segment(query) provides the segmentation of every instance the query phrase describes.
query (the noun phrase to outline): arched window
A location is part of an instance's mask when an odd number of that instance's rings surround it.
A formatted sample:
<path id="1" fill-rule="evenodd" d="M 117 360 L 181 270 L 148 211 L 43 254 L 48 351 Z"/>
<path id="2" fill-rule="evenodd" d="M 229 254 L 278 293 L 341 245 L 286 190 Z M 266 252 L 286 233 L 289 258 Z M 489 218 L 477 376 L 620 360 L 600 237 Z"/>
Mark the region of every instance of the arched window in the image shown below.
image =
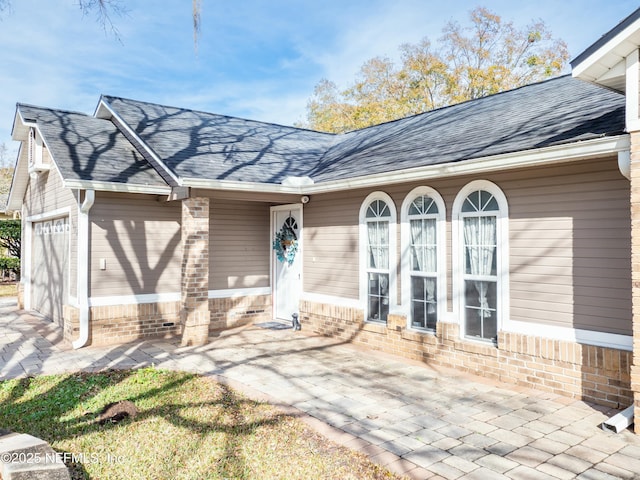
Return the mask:
<path id="1" fill-rule="evenodd" d="M 395 282 L 396 220 L 395 207 L 391 198 L 382 192 L 375 192 L 367 197 L 360 208 L 360 293 L 361 299 L 365 305 L 365 320 L 386 323 L 390 307 L 396 304 Z"/>
<path id="2" fill-rule="evenodd" d="M 465 338 L 486 341 L 497 342 L 497 334 L 508 313 L 508 212 L 506 198 L 502 192 L 495 184 L 485 181 L 475 181 L 467 185 L 458 195 L 454 203 L 454 244 L 457 252 L 456 259 L 454 284 L 460 313 L 462 318 L 461 331 Z"/>
<path id="3" fill-rule="evenodd" d="M 426 187 L 418 187 L 410 192 L 403 203 L 402 210 L 402 270 L 403 276 L 402 285 L 403 297 L 402 304 L 408 307 L 409 325 L 413 328 L 435 331 L 437 322 L 446 309 L 445 244 L 445 205 L 439 194 L 433 189 Z"/>

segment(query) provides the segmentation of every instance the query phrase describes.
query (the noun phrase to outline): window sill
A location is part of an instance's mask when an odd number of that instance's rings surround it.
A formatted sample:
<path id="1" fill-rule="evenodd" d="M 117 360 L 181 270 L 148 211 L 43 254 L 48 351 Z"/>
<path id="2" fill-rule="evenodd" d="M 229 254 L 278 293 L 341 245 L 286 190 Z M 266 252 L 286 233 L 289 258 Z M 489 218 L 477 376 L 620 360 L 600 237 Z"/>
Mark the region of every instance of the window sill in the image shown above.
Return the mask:
<path id="1" fill-rule="evenodd" d="M 459 350 L 464 352 L 484 355 L 489 356 L 497 357 L 498 353 L 498 348 L 497 344 L 480 341 L 465 338 L 463 339 L 458 339 L 455 343 L 455 348 Z"/>
<path id="2" fill-rule="evenodd" d="M 364 322 L 362 329 L 364 331 L 376 333 L 386 333 L 388 327 L 386 323 L 384 322 L 372 321 L 368 320 Z"/>
<path id="3" fill-rule="evenodd" d="M 405 340 L 417 342 L 425 344 L 433 344 L 435 345 L 438 341 L 436 334 L 436 331 L 432 330 L 421 329 L 411 328 L 407 328 L 402 330 L 402 339 Z"/>

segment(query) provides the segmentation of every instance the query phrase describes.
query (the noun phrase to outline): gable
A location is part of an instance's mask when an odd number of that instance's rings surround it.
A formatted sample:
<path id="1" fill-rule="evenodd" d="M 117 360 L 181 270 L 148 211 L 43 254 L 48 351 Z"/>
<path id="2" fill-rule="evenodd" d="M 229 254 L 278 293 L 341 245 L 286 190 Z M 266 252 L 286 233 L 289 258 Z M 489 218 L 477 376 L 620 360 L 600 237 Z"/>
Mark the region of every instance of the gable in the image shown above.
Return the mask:
<path id="1" fill-rule="evenodd" d="M 91 188 L 98 184 L 104 189 L 156 189 L 160 192 L 168 191 L 166 184 L 158 174 L 112 122 L 96 118 L 80 113 L 49 109 L 22 104 L 18 104 L 14 126 L 14 139 L 22 141 L 21 156 L 26 158 L 28 154 L 30 132 L 35 130 L 61 177 L 65 188 Z M 11 193 L 8 209 L 15 209 L 26 187 L 25 171 L 19 160 L 13 183 L 17 191 Z"/>

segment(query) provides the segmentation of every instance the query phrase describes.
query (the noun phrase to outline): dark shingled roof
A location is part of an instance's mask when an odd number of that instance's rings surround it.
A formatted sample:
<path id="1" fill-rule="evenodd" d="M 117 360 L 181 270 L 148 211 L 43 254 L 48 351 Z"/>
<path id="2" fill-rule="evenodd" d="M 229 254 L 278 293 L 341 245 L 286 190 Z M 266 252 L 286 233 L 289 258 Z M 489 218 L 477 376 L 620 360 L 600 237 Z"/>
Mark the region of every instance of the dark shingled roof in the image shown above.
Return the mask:
<path id="1" fill-rule="evenodd" d="M 268 183 L 281 183 L 286 176 L 304 176 L 319 160 L 336 139 L 334 135 L 202 112 L 107 96 L 102 97 L 177 177 Z"/>
<path id="2" fill-rule="evenodd" d="M 317 183 L 351 178 L 371 174 L 382 174 L 417 167 L 457 162 L 587 140 L 624 133 L 625 100 L 624 95 L 566 76 L 341 135 L 329 134 L 108 96 L 102 98 L 177 177 L 273 184 L 280 184 L 287 176 L 309 176 Z M 156 186 L 166 186 L 161 177 L 111 121 L 78 113 L 41 108 L 18 104 L 23 119 L 37 122 L 63 178 Z"/>
<path id="3" fill-rule="evenodd" d="M 158 174 L 115 126 L 112 122 L 96 118 L 80 113 L 42 108 L 18 103 L 18 110 L 25 121 L 36 122 L 63 178 L 75 180 L 91 180 L 99 182 L 111 182 L 150 186 L 167 186 Z"/>
<path id="4" fill-rule="evenodd" d="M 447 163 L 552 146 L 625 133 L 625 99 L 623 95 L 567 76 L 563 76 L 494 95 L 439 109 L 404 119 L 345 134 L 339 143 L 332 147 L 314 169 L 308 173 L 316 182 L 361 176 L 364 168 L 369 173 L 383 173 L 416 167 Z"/>
<path id="5" fill-rule="evenodd" d="M 391 172 L 416 167 L 454 162 L 557 145 L 624 133 L 624 116 L 625 100 L 623 95 L 567 76 L 550 80 L 403 119 L 340 135 L 333 135 L 113 97 L 103 97 L 124 120 L 177 176 L 221 180 L 273 183 L 279 183 L 287 176 L 310 176 L 316 183 L 350 178 L 370 174 Z"/>

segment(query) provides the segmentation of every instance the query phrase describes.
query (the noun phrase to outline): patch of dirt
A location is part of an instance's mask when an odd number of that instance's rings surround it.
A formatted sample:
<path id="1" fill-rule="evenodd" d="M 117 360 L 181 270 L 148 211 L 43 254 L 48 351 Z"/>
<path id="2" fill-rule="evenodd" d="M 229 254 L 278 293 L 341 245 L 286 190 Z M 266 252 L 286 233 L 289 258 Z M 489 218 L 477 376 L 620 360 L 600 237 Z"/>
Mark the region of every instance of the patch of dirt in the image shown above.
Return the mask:
<path id="1" fill-rule="evenodd" d="M 98 417 L 98 424 L 103 425 L 106 423 L 117 423 L 128 417 L 133 418 L 139 413 L 135 405 L 128 400 L 112 403 L 105 406 Z"/>

